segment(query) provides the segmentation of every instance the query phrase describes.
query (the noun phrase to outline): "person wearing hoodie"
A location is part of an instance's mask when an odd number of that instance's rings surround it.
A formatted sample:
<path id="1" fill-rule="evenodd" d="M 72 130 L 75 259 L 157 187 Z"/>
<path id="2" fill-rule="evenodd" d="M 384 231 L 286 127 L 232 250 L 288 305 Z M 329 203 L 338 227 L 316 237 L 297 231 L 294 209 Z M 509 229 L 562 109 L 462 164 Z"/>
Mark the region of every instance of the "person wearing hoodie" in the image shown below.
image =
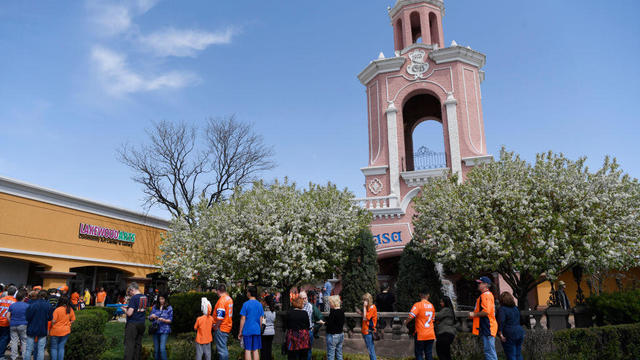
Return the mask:
<path id="1" fill-rule="evenodd" d="M 206 360 L 211 360 L 211 342 L 213 341 L 212 334 L 212 330 L 214 319 L 212 315 L 212 306 L 207 298 L 203 297 L 201 300 L 201 310 L 203 314 L 202 316 L 198 317 L 194 326 L 194 330 L 196 330 L 196 360 L 200 360 L 204 358 Z"/>

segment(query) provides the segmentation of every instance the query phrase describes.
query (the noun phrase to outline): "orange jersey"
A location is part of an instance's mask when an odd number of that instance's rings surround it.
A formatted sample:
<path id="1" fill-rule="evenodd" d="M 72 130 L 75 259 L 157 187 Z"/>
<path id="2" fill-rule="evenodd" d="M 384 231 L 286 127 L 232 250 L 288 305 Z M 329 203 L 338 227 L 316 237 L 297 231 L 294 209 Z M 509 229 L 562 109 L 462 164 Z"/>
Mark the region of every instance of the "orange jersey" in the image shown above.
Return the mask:
<path id="1" fill-rule="evenodd" d="M 70 308 L 70 311 L 67 315 L 65 306 L 60 306 L 54 310 L 50 330 L 50 336 L 64 336 L 68 335 L 71 331 L 71 323 L 76 320 L 74 310 Z"/>
<path id="2" fill-rule="evenodd" d="M 6 296 L 0 299 L 0 327 L 9 327 L 9 321 L 7 318 L 8 311 L 10 306 L 17 301 L 15 297 L 11 296 Z"/>
<path id="3" fill-rule="evenodd" d="M 80 297 L 79 293 L 76 292 L 72 293 L 72 294 L 70 298 L 71 302 L 73 305 L 77 305 L 80 298 Z"/>
<path id="4" fill-rule="evenodd" d="M 105 301 L 107 293 L 103 291 L 99 292 L 98 292 L 96 296 L 96 301 L 97 303 L 101 303 Z"/>
<path id="5" fill-rule="evenodd" d="M 215 315 L 217 320 L 222 320 L 219 329 L 221 331 L 227 333 L 231 332 L 232 326 L 233 305 L 233 301 L 231 297 L 225 294 L 216 302 L 215 309 Z"/>
<path id="6" fill-rule="evenodd" d="M 208 344 L 212 342 L 212 329 L 214 318 L 210 315 L 203 315 L 198 317 L 193 329 L 197 331 L 195 342 L 199 344 Z"/>
<path id="7" fill-rule="evenodd" d="M 488 290 L 483 292 L 477 300 L 475 307 L 474 312 L 485 312 L 489 315 L 485 317 L 473 317 L 473 324 L 472 333 L 475 335 L 485 335 L 496 336 L 498 327 L 495 315 L 495 303 L 493 294 Z"/>
<path id="8" fill-rule="evenodd" d="M 372 332 L 374 332 L 376 328 L 377 324 L 378 317 L 377 314 L 377 309 L 375 305 L 371 305 L 368 309 L 366 313 L 365 319 L 362 320 L 362 334 L 366 335 L 370 333 L 370 326 L 369 327 L 370 322 L 371 322 L 373 326 L 371 329 Z"/>
<path id="9" fill-rule="evenodd" d="M 414 304 L 408 316 L 415 319 L 415 333 L 416 331 L 418 341 L 435 340 L 434 324 L 435 314 L 435 310 L 432 304 L 428 300 L 423 300 Z"/>

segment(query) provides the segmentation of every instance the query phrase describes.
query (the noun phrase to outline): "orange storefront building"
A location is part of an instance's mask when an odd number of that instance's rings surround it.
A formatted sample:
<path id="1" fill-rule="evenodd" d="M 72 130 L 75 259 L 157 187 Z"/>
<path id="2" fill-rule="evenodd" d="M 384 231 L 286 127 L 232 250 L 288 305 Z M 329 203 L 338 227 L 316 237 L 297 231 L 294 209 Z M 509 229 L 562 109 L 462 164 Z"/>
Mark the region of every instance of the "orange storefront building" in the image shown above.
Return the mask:
<path id="1" fill-rule="evenodd" d="M 161 237 L 167 230 L 169 224 L 167 220 L 107 205 L 7 178 L 0 177 L 0 283 L 22 285 L 41 285 L 46 289 L 67 285 L 73 290 L 94 289 L 103 287 L 114 296 L 123 291 L 129 283 L 134 281 L 144 286 L 165 287 L 166 283 L 159 274 L 158 260 Z"/>

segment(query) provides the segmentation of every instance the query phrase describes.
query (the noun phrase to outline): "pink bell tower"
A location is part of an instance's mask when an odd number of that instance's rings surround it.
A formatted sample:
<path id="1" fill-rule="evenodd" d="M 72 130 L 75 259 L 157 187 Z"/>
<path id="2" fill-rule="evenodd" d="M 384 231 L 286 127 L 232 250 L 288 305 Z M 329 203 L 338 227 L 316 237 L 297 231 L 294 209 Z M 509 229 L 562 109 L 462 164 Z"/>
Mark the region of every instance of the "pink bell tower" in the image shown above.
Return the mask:
<path id="1" fill-rule="evenodd" d="M 382 274 L 394 264 L 393 259 L 401 254 L 403 248 L 412 238 L 413 198 L 421 192 L 421 187 L 431 179 L 445 176 L 449 173 L 457 174 L 461 182 L 472 166 L 493 160 L 492 156 L 487 154 L 483 121 L 480 85 L 486 75 L 481 69 L 485 63 L 485 55 L 468 47 L 459 46 L 453 41 L 449 47 L 444 47 L 442 20 L 444 16 L 444 0 L 397 0 L 396 5 L 388 10 L 394 32 L 395 56 L 385 58 L 383 52 L 357 76 L 366 89 L 368 113 L 369 153 L 368 166 L 361 168 L 365 178 L 366 198 L 356 200 L 371 212 L 375 218 L 370 225 L 376 243 Z M 443 140 L 444 148 L 440 153 L 414 135 L 416 128 L 425 122 L 438 128 L 436 136 Z"/>

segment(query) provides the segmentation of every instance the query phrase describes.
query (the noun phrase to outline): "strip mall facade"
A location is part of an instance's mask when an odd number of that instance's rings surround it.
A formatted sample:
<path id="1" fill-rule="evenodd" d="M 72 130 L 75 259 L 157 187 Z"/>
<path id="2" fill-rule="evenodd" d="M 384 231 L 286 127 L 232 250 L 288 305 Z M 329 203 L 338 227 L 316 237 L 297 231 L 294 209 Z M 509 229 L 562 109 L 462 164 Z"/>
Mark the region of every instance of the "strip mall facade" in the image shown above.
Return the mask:
<path id="1" fill-rule="evenodd" d="M 79 291 L 85 288 L 93 289 L 103 287 L 115 293 L 122 291 L 128 283 L 135 281 L 144 286 L 163 287 L 167 285 L 158 274 L 157 260 L 160 253 L 159 246 L 162 234 L 167 231 L 169 223 L 163 219 L 107 205 L 7 178 L 0 177 L 0 282 L 30 285 L 42 285 L 45 289 L 67 285 L 71 288 Z"/>

